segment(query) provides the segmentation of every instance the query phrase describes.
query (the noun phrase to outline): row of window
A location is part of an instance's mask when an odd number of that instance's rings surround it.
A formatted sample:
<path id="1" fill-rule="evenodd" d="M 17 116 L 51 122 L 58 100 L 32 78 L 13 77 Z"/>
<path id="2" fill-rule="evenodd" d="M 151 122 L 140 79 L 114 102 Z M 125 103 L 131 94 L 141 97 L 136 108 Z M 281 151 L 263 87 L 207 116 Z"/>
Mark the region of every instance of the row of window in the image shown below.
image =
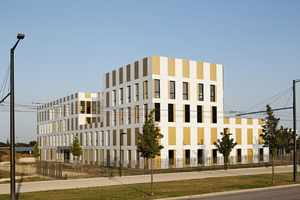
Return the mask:
<path id="1" fill-rule="evenodd" d="M 155 78 L 154 83 L 154 98 L 160 98 L 160 92 L 161 94 L 160 85 L 160 80 Z M 169 83 L 170 85 L 169 98 L 172 99 L 176 99 L 176 90 L 175 81 L 170 81 Z M 187 82 L 183 82 L 183 91 L 182 95 L 183 100 L 189 100 L 189 83 Z M 197 100 L 200 101 L 204 101 L 204 87 L 202 83 L 198 83 L 198 95 Z M 210 85 L 210 101 L 215 103 L 216 99 L 216 89 L 215 85 Z M 148 99 L 148 81 L 144 81 L 143 84 L 143 99 Z M 131 98 L 131 87 L 130 85 L 126 87 L 126 97 L 127 95 L 126 103 L 131 103 L 132 99 Z M 119 92 L 119 100 L 118 104 L 120 105 L 124 104 L 124 92 L 123 88 L 120 88 L 118 92 Z M 134 86 L 134 91 L 135 97 L 134 101 L 139 101 L 139 85 L 137 82 Z M 113 90 L 112 93 L 112 106 L 116 106 L 117 104 L 117 90 Z"/>

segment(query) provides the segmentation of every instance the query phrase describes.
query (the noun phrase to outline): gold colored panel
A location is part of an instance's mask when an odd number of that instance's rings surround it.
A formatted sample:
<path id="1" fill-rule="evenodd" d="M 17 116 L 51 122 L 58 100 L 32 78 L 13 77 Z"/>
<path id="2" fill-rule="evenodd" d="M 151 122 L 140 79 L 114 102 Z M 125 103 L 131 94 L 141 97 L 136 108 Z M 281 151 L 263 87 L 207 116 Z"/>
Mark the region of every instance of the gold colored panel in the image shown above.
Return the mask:
<path id="1" fill-rule="evenodd" d="M 131 70 L 129 69 L 131 69 L 129 64 L 128 66 L 127 64 L 126 69 L 126 80 L 128 83 L 131 79 Z"/>
<path id="2" fill-rule="evenodd" d="M 198 127 L 197 130 L 197 145 L 204 145 L 204 128 L 202 127 Z"/>
<path id="3" fill-rule="evenodd" d="M 247 144 L 253 144 L 253 129 L 247 129 Z"/>
<path id="4" fill-rule="evenodd" d="M 127 130 L 127 146 L 131 146 L 131 130 L 129 127 Z"/>
<path id="5" fill-rule="evenodd" d="M 190 145 L 190 127 L 183 127 L 183 145 Z"/>
<path id="6" fill-rule="evenodd" d="M 91 93 L 85 93 L 85 98 L 91 98 Z"/>
<path id="7" fill-rule="evenodd" d="M 116 130 L 113 130 L 113 146 L 116 146 Z"/>
<path id="8" fill-rule="evenodd" d="M 168 139 L 169 145 L 176 145 L 176 127 L 168 127 Z"/>
<path id="9" fill-rule="evenodd" d="M 148 58 L 147 57 L 143 59 L 143 77 L 147 76 L 148 74 Z"/>
<path id="10" fill-rule="evenodd" d="M 236 118 L 236 124 L 241 124 L 241 118 Z"/>
<path id="11" fill-rule="evenodd" d="M 216 64 L 210 64 L 210 80 L 213 81 L 217 81 L 216 66 Z"/>
<path id="12" fill-rule="evenodd" d="M 160 75 L 160 57 L 158 56 L 152 56 L 152 74 L 155 74 Z"/>
<path id="13" fill-rule="evenodd" d="M 109 107 L 110 103 L 109 92 L 106 92 L 106 107 Z"/>
<path id="14" fill-rule="evenodd" d="M 109 88 L 109 73 L 106 73 L 106 89 Z"/>
<path id="15" fill-rule="evenodd" d="M 137 60 L 134 64 L 134 71 L 135 79 L 138 79 L 139 77 L 139 64 Z"/>
<path id="16" fill-rule="evenodd" d="M 135 128 L 135 145 L 138 145 L 139 141 L 139 128 Z"/>
<path id="17" fill-rule="evenodd" d="M 107 161 L 107 166 L 110 166 L 110 150 L 107 150 L 107 157 L 106 155 Z"/>
<path id="18" fill-rule="evenodd" d="M 197 62 L 197 79 L 203 79 L 203 62 Z"/>
<path id="19" fill-rule="evenodd" d="M 173 58 L 168 58 L 168 76 L 175 76 L 175 59 Z"/>
<path id="20" fill-rule="evenodd" d="M 119 68 L 119 84 L 123 84 L 123 68 Z"/>
<path id="21" fill-rule="evenodd" d="M 112 86 L 116 86 L 116 71 L 115 69 L 112 73 Z"/>
<path id="22" fill-rule="evenodd" d="M 110 125 L 110 115 L 108 110 L 106 113 L 106 126 L 109 127 Z"/>
<path id="23" fill-rule="evenodd" d="M 237 128 L 236 131 L 236 141 L 238 145 L 241 145 L 242 143 L 242 138 L 240 137 L 242 137 L 241 133 L 241 129 L 239 128 Z"/>
<path id="24" fill-rule="evenodd" d="M 188 60 L 182 60 L 182 71 L 183 69 L 182 73 L 184 78 L 190 78 L 190 61 Z"/>
<path id="25" fill-rule="evenodd" d="M 247 156 L 248 160 L 247 158 L 248 164 L 250 163 L 253 163 L 253 149 L 247 149 Z"/>
<path id="26" fill-rule="evenodd" d="M 224 123 L 223 121 L 224 124 L 229 124 L 230 122 L 230 118 L 226 117 L 224 117 L 223 119 Z"/>
<path id="27" fill-rule="evenodd" d="M 258 119 L 258 123 L 259 125 L 263 125 L 264 124 L 263 119 Z"/>
<path id="28" fill-rule="evenodd" d="M 253 119 L 252 118 L 248 118 L 247 120 L 247 124 L 250 125 L 254 124 L 253 123 Z"/>
<path id="29" fill-rule="evenodd" d="M 211 128 L 211 145 L 214 145 L 214 142 L 217 142 L 217 128 Z"/>

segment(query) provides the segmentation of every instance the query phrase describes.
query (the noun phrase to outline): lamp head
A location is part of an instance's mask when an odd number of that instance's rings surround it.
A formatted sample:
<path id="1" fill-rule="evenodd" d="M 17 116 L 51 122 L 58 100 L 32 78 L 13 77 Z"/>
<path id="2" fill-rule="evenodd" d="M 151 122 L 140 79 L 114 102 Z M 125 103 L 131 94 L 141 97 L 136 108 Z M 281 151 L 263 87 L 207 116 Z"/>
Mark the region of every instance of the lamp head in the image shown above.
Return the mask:
<path id="1" fill-rule="evenodd" d="M 25 35 L 26 34 L 20 34 L 20 32 L 17 36 L 17 39 L 24 39 Z"/>

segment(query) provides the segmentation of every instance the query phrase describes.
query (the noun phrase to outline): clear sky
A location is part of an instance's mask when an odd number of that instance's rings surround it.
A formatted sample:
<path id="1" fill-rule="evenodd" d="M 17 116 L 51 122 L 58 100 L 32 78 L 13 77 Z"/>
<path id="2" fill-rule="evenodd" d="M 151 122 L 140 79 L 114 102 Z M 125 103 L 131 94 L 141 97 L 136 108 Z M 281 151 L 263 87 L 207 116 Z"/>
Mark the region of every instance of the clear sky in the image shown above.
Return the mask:
<path id="1" fill-rule="evenodd" d="M 11 1 L 0 0 L 0 85 L 4 80 L 10 61 L 10 50 L 17 40 L 17 33 L 25 33 L 25 39 L 21 41 L 15 51 L 15 92 L 16 110 L 21 111 L 16 113 L 16 142 L 28 142 L 36 139 L 36 110 L 31 108 L 38 103 L 46 103 L 77 92 L 97 92 L 102 91 L 102 78 L 105 73 L 151 55 L 156 55 L 222 64 L 224 65 L 224 110 L 226 115 L 235 116 L 228 111 L 244 111 L 273 96 L 292 87 L 292 79 L 300 79 L 300 0 L 254 0 L 248 1 L 200 0 L 178 1 L 172 0 L 133 1 L 129 0 L 111 1 L 90 0 L 84 1 L 70 0 L 58 1 L 19 0 Z M 0 107 L 0 141 L 6 141 L 9 137 L 9 98 Z M 292 111 L 281 111 L 274 113 L 282 119 L 282 124 L 286 127 L 292 127 Z M 270 105 L 274 108 L 292 106 L 289 90 L 282 98 Z M 300 117 L 300 83 L 298 83 L 297 93 L 298 121 Z M 271 99 L 250 110 L 255 111 L 262 109 L 267 103 L 271 103 L 275 99 Z M 248 115 L 245 117 L 266 117 L 263 115 Z M 0 98 L 8 92 L 7 86 L 5 91 L 1 91 Z"/>

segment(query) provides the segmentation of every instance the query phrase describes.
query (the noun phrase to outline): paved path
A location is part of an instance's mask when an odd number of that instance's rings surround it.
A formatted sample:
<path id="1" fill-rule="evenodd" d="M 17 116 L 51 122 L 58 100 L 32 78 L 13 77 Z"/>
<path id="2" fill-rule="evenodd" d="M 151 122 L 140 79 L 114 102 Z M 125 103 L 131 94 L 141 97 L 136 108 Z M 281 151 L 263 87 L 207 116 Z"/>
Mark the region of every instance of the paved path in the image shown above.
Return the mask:
<path id="1" fill-rule="evenodd" d="M 41 191 L 50 190 L 57 190 L 77 188 L 96 187 L 116 185 L 132 184 L 141 183 L 146 183 L 150 182 L 150 175 L 137 175 L 135 176 L 112 177 L 90 178 L 82 179 L 60 180 L 47 181 L 33 182 L 25 182 L 16 184 L 16 192 L 20 193 L 27 192 Z M 157 182 L 170 181 L 179 180 L 196 179 L 217 177 L 236 176 L 247 175 L 264 174 L 271 173 L 272 167 L 264 168 L 252 168 L 234 169 L 230 169 L 227 171 L 221 170 L 211 171 L 207 171 L 187 172 L 177 173 L 155 174 L 154 177 L 154 181 Z M 288 166 L 286 167 L 276 167 L 275 173 L 293 172 L 293 166 Z M 10 194 L 10 184 L 0 184 L 0 194 Z M 300 171 L 299 166 L 297 171 Z"/>

